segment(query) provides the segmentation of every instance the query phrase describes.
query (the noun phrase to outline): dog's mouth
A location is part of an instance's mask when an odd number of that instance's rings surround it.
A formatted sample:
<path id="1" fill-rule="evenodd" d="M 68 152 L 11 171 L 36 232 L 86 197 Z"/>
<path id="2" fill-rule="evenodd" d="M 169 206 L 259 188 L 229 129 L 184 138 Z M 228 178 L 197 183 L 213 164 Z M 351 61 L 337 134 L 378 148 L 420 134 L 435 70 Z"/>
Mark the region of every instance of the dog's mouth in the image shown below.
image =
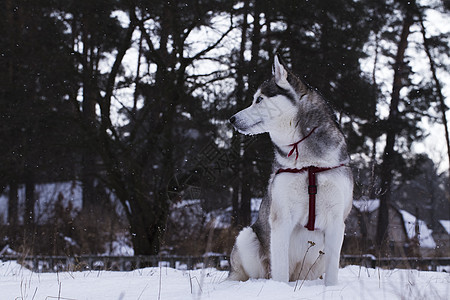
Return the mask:
<path id="1" fill-rule="evenodd" d="M 246 125 L 248 124 L 237 123 L 239 122 L 232 123 L 232 124 L 236 130 L 243 134 L 257 134 L 263 132 L 262 124 L 263 122 L 261 121 L 259 121 L 249 126 Z"/>
<path id="2" fill-rule="evenodd" d="M 251 127 L 262 126 L 262 121 L 258 121 L 258 122 L 252 125 Z"/>

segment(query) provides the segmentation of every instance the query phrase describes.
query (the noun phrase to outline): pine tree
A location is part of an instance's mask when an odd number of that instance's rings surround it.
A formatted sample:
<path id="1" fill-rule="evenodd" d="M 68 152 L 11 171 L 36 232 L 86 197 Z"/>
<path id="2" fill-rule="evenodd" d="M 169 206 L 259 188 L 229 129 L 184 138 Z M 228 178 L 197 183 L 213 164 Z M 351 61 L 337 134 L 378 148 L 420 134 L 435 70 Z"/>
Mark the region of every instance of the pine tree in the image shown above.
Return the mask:
<path id="1" fill-rule="evenodd" d="M 2 69 L 8 71 L 0 73 L 0 109 L 1 113 L 0 126 L 0 136 L 3 142 L 0 151 L 2 159 L 0 165 L 2 186 L 10 185 L 8 217 L 11 229 L 16 230 L 19 209 L 17 190 L 20 184 L 25 184 L 25 205 L 23 215 L 26 237 L 16 239 L 30 247 L 35 229 L 35 185 L 39 182 L 73 176 L 75 167 L 72 159 L 73 155 L 66 135 L 74 131 L 73 118 L 67 100 L 73 69 L 68 58 L 70 50 L 65 43 L 67 37 L 60 21 L 53 13 L 53 1 L 38 3 L 23 1 L 16 2 L 6 1 L 5 10 L 1 10 L 1 32 L 0 43 L 3 55 L 0 61 Z M 10 238 L 18 235 L 11 233 Z"/>

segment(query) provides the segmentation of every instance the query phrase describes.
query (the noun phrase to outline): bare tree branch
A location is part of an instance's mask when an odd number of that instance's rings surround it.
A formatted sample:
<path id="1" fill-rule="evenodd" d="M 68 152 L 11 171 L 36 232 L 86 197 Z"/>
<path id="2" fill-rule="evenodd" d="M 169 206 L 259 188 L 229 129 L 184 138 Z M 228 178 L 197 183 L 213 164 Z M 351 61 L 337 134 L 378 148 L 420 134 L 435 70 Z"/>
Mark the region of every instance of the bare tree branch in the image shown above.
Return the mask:
<path id="1" fill-rule="evenodd" d="M 200 58 L 204 55 L 206 54 L 217 47 L 222 41 L 234 28 L 235 27 L 231 24 L 227 31 L 224 33 L 222 35 L 218 40 L 206 48 L 199 52 L 193 56 L 189 58 L 185 58 L 182 62 L 182 64 L 185 67 L 189 65 L 194 61 Z"/>

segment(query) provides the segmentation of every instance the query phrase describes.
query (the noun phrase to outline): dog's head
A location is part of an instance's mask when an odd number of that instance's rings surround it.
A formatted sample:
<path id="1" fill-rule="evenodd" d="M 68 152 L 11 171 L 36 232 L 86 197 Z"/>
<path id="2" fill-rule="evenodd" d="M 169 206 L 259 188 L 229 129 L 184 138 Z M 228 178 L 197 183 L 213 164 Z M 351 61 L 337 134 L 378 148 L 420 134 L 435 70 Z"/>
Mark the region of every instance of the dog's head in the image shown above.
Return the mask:
<path id="1" fill-rule="evenodd" d="M 252 103 L 249 107 L 237 113 L 230 118 L 230 121 L 237 130 L 244 134 L 257 134 L 267 132 L 272 132 L 287 126 L 286 123 L 292 123 L 293 118 L 297 115 L 298 108 L 297 103 L 303 95 L 307 94 L 307 86 L 305 85 L 281 63 L 278 57 L 275 57 L 273 68 L 273 77 L 261 85 L 254 95 Z"/>

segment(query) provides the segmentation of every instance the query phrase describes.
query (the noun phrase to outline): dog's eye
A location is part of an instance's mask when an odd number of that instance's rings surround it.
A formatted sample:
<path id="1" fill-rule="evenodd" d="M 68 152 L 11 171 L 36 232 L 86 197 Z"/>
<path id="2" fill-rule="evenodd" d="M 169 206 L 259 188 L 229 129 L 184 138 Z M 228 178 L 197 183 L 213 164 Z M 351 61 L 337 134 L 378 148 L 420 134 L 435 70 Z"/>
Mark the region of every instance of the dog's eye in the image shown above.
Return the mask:
<path id="1" fill-rule="evenodd" d="M 260 103 L 263 99 L 263 97 L 262 96 L 258 96 L 258 97 L 255 102 L 256 103 Z"/>

